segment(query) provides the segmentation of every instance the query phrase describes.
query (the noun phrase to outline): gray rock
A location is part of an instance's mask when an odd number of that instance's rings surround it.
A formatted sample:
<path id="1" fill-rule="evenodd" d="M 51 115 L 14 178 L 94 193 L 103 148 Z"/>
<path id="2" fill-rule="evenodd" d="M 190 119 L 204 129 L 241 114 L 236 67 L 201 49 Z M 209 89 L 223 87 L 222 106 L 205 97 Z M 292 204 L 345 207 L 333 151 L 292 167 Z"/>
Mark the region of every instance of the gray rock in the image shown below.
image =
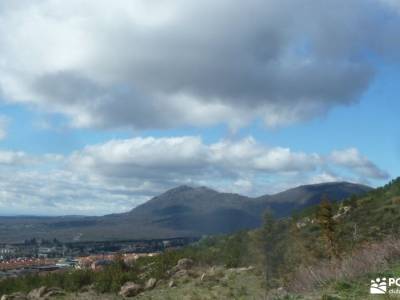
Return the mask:
<path id="1" fill-rule="evenodd" d="M 191 268 L 192 268 L 193 264 L 194 264 L 193 260 L 186 258 L 182 258 L 177 262 L 176 269 L 179 270 L 187 270 Z"/>
<path id="2" fill-rule="evenodd" d="M 168 283 L 168 287 L 171 288 L 176 286 L 176 284 L 174 280 L 172 280 Z"/>
<path id="3" fill-rule="evenodd" d="M 219 274 L 211 273 L 203 273 L 200 279 L 200 281 L 204 282 L 208 281 L 209 282 L 217 282 L 219 281 L 221 276 Z"/>
<path id="4" fill-rule="evenodd" d="M 52 287 L 48 288 L 44 286 L 41 287 L 36 289 L 35 289 L 29 292 L 26 298 L 27 299 L 31 300 L 44 299 L 48 299 L 52 297 L 58 296 L 65 295 L 65 292 L 61 289 L 56 287 Z"/>
<path id="5" fill-rule="evenodd" d="M 124 297 L 133 297 L 140 293 L 143 290 L 141 285 L 133 282 L 126 282 L 121 288 L 119 294 L 120 295 Z"/>
<path id="6" fill-rule="evenodd" d="M 238 273 L 250 271 L 254 270 L 254 267 L 252 266 L 248 266 L 250 267 L 233 268 L 228 269 L 227 271 L 229 272 L 233 272 Z"/>
<path id="7" fill-rule="evenodd" d="M 174 273 L 173 277 L 179 278 L 188 276 L 189 274 L 187 270 L 181 270 L 177 271 L 176 273 Z"/>
<path id="8" fill-rule="evenodd" d="M 45 294 L 43 296 L 44 299 L 47 299 L 52 297 L 65 295 L 65 292 L 61 289 L 56 287 L 52 287 L 47 289 Z"/>
<path id="9" fill-rule="evenodd" d="M 31 300 L 40 299 L 45 295 L 47 291 L 47 287 L 43 286 L 42 287 L 35 289 L 34 289 L 28 293 L 27 298 Z"/>
<path id="10" fill-rule="evenodd" d="M 3 300 L 25 300 L 27 299 L 26 295 L 20 292 L 15 292 L 17 293 L 13 293 L 9 295 L 3 295 L 0 299 Z"/>
<path id="11" fill-rule="evenodd" d="M 157 281 L 156 285 L 157 287 L 162 286 L 166 286 L 167 284 L 167 280 L 163 279 L 161 279 Z"/>
<path id="12" fill-rule="evenodd" d="M 167 273 L 169 276 L 173 275 L 179 271 L 183 270 L 187 270 L 191 269 L 194 263 L 193 260 L 192 260 L 188 258 L 181 258 L 177 263 L 171 270 L 167 271 Z"/>
<path id="13" fill-rule="evenodd" d="M 221 267 L 216 267 L 214 266 L 210 268 L 205 272 L 201 274 L 200 281 L 220 281 L 226 275 L 225 273 L 225 269 Z"/>
<path id="14" fill-rule="evenodd" d="M 157 281 L 155 278 L 151 278 L 146 282 L 145 286 L 145 290 L 149 290 L 153 289 L 156 285 Z"/>

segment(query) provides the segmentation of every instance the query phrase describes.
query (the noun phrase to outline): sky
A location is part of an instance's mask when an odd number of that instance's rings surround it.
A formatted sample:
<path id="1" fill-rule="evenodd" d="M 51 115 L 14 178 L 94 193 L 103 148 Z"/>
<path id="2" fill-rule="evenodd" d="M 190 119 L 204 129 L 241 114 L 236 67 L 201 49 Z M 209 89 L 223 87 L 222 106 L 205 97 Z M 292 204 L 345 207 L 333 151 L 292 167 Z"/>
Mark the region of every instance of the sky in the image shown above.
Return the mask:
<path id="1" fill-rule="evenodd" d="M 222 192 L 230 192 L 253 196 L 276 193 L 298 185 L 337 181 L 348 181 L 378 187 L 400 175 L 400 84 L 400 0 L 277 0 L 221 1 L 145 0 L 85 1 L 35 0 L 26 1 L 2 0 L 0 4 L 0 215 L 100 215 L 127 211 L 156 195 L 179 185 L 206 186 Z"/>

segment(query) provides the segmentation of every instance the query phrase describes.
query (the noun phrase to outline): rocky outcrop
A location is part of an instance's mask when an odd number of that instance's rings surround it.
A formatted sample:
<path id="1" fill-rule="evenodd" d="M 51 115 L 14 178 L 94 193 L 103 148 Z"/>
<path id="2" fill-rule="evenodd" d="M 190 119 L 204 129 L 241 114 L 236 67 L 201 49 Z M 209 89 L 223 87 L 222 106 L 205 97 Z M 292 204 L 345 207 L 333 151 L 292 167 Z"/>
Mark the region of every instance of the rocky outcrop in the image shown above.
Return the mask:
<path id="1" fill-rule="evenodd" d="M 16 292 L 18 293 L 15 293 L 7 295 L 3 295 L 0 299 L 3 300 L 25 300 L 27 299 L 26 295 L 20 292 Z"/>
<path id="2" fill-rule="evenodd" d="M 187 258 L 183 258 L 179 260 L 178 260 L 177 264 L 172 269 L 167 272 L 168 275 L 180 277 L 187 275 L 188 272 L 187 271 L 193 267 L 194 263 L 192 259 Z"/>
<path id="3" fill-rule="evenodd" d="M 52 287 L 48 288 L 49 287 L 42 286 L 42 287 L 35 289 L 29 292 L 27 296 L 27 299 L 31 300 L 48 299 L 52 297 L 64 295 L 66 293 L 61 289 L 56 287 Z"/>
<path id="4" fill-rule="evenodd" d="M 183 258 L 178 261 L 176 266 L 174 267 L 178 270 L 187 270 L 191 268 L 192 268 L 194 263 L 192 259 L 187 258 Z"/>
<path id="5" fill-rule="evenodd" d="M 8 295 L 3 295 L 0 299 L 1 300 L 42 300 L 49 299 L 53 297 L 65 295 L 65 293 L 62 289 L 54 287 L 49 288 L 44 286 L 42 286 L 42 287 L 31 290 L 26 296 L 24 293 L 19 292 Z"/>
<path id="6" fill-rule="evenodd" d="M 47 288 L 48 287 L 43 286 L 39 288 L 33 290 L 28 293 L 27 298 L 31 300 L 40 299 L 46 294 Z"/>
<path id="7" fill-rule="evenodd" d="M 171 288 L 176 286 L 176 284 L 174 280 L 171 280 L 170 282 L 169 280 L 168 287 Z"/>
<path id="8" fill-rule="evenodd" d="M 153 289 L 156 285 L 157 284 L 157 280 L 154 278 L 150 278 L 146 283 L 144 288 L 145 290 L 149 290 Z"/>
<path id="9" fill-rule="evenodd" d="M 214 266 L 210 268 L 200 276 L 200 281 L 211 281 L 218 282 L 224 275 L 224 268 Z"/>
<path id="10" fill-rule="evenodd" d="M 176 272 L 172 275 L 173 278 L 177 278 L 188 277 L 186 276 L 190 275 L 188 270 L 180 270 Z"/>
<path id="11" fill-rule="evenodd" d="M 65 293 L 62 289 L 54 287 L 50 288 L 48 288 L 44 296 L 41 298 L 46 299 L 53 297 L 65 295 Z"/>
<path id="12" fill-rule="evenodd" d="M 126 282 L 121 288 L 119 294 L 120 296 L 125 297 L 133 297 L 137 295 L 143 291 L 143 289 L 141 285 L 133 282 Z"/>
<path id="13" fill-rule="evenodd" d="M 233 268 L 228 269 L 227 271 L 233 273 L 238 273 L 250 271 L 254 270 L 254 267 L 252 266 L 248 266 L 250 267 Z"/>

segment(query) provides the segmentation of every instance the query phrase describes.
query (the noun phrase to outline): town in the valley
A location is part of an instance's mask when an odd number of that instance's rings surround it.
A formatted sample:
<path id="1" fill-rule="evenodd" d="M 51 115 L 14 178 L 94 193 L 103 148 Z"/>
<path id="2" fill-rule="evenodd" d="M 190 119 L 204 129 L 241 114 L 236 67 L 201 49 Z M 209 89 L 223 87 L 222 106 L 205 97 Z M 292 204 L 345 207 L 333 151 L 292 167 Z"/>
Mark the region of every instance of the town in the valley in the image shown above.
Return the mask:
<path id="1" fill-rule="evenodd" d="M 125 262 L 130 263 L 143 256 L 153 256 L 165 251 L 182 247 L 197 240 L 196 238 L 178 238 L 154 240 L 109 241 L 103 242 L 77 242 L 65 243 L 61 242 L 56 239 L 51 240 L 37 239 L 34 238 L 23 243 L 15 244 L 0 244 L 0 280 L 9 277 L 14 277 L 37 273 L 56 272 L 71 269 L 85 269 L 100 270 L 114 261 L 116 256 L 122 257 Z"/>

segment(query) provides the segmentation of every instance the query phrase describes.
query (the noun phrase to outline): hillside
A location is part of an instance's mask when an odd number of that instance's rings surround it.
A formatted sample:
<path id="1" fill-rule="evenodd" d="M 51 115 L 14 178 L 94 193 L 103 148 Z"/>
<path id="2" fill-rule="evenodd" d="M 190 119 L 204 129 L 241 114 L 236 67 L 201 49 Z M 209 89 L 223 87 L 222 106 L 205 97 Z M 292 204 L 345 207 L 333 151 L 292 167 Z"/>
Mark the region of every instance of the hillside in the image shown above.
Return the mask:
<path id="1" fill-rule="evenodd" d="M 272 195 L 265 195 L 255 199 L 260 202 L 262 208 L 267 207 L 273 212 L 274 216 L 281 217 L 289 216 L 294 212 L 299 211 L 311 206 L 318 204 L 325 195 L 331 201 L 337 201 L 342 200 L 352 195 L 362 195 L 372 190 L 370 187 L 363 185 L 345 182 L 331 182 L 329 183 L 324 183 L 309 185 L 304 185 L 297 187 Z"/>
<path id="2" fill-rule="evenodd" d="M 253 198 L 230 193 L 221 193 L 206 187 L 197 187 L 181 186 L 170 190 L 156 197 L 126 213 L 108 215 L 100 217 L 79 217 L 75 216 L 55 217 L 0 217 L 0 239 L 4 242 L 18 242 L 35 237 L 50 239 L 56 237 L 64 241 L 85 240 L 109 240 L 167 238 L 181 236 L 195 236 L 230 233 L 238 230 L 255 228 L 260 225 L 263 212 L 268 209 L 274 212 L 275 216 L 284 217 L 288 216 L 293 212 L 318 203 L 324 195 L 333 200 L 340 200 L 353 195 L 361 195 L 372 189 L 366 186 L 342 182 L 300 186 L 281 193 Z"/>
<path id="3" fill-rule="evenodd" d="M 230 235 L 205 238 L 195 244 L 179 250 L 167 251 L 159 256 L 143 258 L 137 261 L 131 266 L 124 266 L 117 262 L 102 272 L 89 272 L 77 271 L 43 277 L 11 279 L 0 284 L 0 294 L 18 291 L 28 292 L 34 288 L 42 285 L 59 287 L 68 292 L 64 299 L 123 299 L 116 295 L 127 280 L 145 287 L 139 291 L 138 299 L 264 299 L 266 294 L 272 299 L 369 299 L 369 291 L 371 279 L 379 277 L 400 277 L 400 255 L 399 228 L 395 226 L 400 218 L 400 178 L 382 187 L 359 196 L 353 196 L 329 205 L 331 209 L 330 219 L 334 220 L 333 229 L 333 243 L 337 249 L 335 256 L 331 256 L 327 248 L 331 246 L 324 238 L 323 224 L 316 220 L 325 206 L 321 204 L 312 206 L 287 218 L 279 219 L 265 217 L 263 226 L 254 230 L 240 232 Z M 158 198 L 141 209 L 143 214 L 157 208 Z M 193 261 L 188 268 L 182 269 L 178 262 L 183 259 Z M 145 288 L 146 282 L 154 277 L 157 286 L 150 289 Z M 185 192 L 194 193 L 193 188 L 184 188 Z M 169 192 L 168 197 L 178 191 L 174 190 Z"/>
<path id="4" fill-rule="evenodd" d="M 317 205 L 309 207 L 287 219 L 277 220 L 267 220 L 263 227 L 258 231 L 262 238 L 261 246 L 264 252 L 264 260 L 271 275 L 278 280 L 270 288 L 282 285 L 294 295 L 307 295 L 314 299 L 368 299 L 370 279 L 384 276 L 399 277 L 400 245 L 399 241 L 400 229 L 397 225 L 400 220 L 400 177 L 384 186 L 371 191 L 362 196 L 353 196 L 342 201 L 328 205 Z M 331 223 L 326 226 L 328 218 Z"/>
<path id="5" fill-rule="evenodd" d="M 241 229 L 252 228 L 257 227 L 260 223 L 260 218 L 249 208 L 254 200 L 250 198 L 236 194 L 224 193 L 220 193 L 214 190 L 204 187 L 195 188 L 186 186 L 180 186 L 152 199 L 134 209 L 129 213 L 129 217 L 134 220 L 149 220 L 151 224 L 155 224 L 160 227 L 179 231 L 184 230 L 196 235 L 234 232 Z"/>

